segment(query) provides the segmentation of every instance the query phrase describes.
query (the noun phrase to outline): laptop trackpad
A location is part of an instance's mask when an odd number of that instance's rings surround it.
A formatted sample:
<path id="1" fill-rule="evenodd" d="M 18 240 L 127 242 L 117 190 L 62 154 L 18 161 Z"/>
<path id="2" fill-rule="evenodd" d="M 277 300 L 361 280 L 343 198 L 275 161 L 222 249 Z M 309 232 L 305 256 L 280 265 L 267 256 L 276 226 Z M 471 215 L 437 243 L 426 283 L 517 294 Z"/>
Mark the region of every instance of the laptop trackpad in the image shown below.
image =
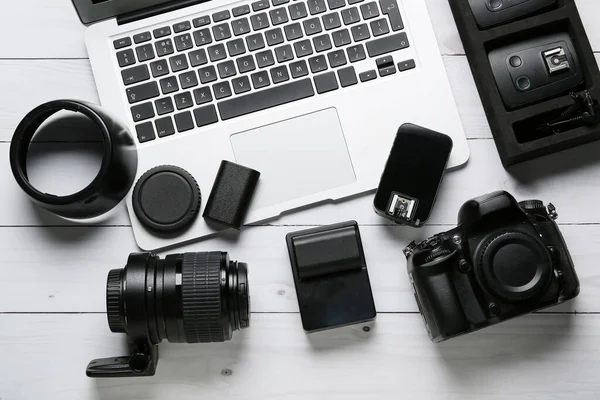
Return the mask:
<path id="1" fill-rule="evenodd" d="M 299 198 L 346 185 L 356 181 L 350 157 L 335 107 L 232 135 L 230 138 L 237 163 L 258 170 L 261 174 L 258 188 L 253 201 L 253 208 L 261 208 Z"/>

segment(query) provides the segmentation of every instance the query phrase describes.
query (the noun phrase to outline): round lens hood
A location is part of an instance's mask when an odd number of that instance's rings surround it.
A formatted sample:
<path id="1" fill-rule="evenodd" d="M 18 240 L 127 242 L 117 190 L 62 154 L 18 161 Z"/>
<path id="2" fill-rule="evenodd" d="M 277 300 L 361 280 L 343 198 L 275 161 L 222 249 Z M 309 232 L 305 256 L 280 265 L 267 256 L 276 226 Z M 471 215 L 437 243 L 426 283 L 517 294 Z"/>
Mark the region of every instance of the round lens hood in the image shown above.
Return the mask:
<path id="1" fill-rule="evenodd" d="M 85 102 L 73 100 L 56 100 L 41 105 L 28 113 L 18 126 L 12 138 L 10 149 L 10 161 L 13 174 L 18 184 L 35 204 L 59 216 L 70 219 L 87 219 L 99 216 L 114 208 L 126 195 L 133 184 L 137 169 L 137 154 L 134 140 L 126 127 L 107 114 L 101 107 Z M 97 126 L 101 134 L 103 143 L 103 155 L 99 172 L 88 186 L 76 193 L 64 196 L 58 196 L 42 192 L 30 183 L 27 172 L 27 156 L 30 144 L 39 127 L 51 116 L 61 110 L 76 112 L 85 116 Z"/>

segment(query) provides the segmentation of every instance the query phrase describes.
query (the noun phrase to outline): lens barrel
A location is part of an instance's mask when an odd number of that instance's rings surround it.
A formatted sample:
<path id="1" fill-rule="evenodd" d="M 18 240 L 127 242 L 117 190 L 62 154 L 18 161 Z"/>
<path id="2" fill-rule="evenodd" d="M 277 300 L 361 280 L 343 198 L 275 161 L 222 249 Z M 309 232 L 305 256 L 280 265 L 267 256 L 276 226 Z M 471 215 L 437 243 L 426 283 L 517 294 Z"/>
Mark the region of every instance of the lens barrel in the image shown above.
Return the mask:
<path id="1" fill-rule="evenodd" d="M 250 316 L 250 300 L 246 264 L 230 260 L 226 252 L 200 252 L 170 255 L 163 259 L 150 253 L 132 253 L 125 268 L 109 271 L 107 283 L 107 313 L 109 326 L 112 332 L 127 333 L 130 338 L 148 338 L 151 343 L 157 344 L 164 339 L 170 342 L 223 342 L 231 339 L 233 331 L 248 327 Z"/>

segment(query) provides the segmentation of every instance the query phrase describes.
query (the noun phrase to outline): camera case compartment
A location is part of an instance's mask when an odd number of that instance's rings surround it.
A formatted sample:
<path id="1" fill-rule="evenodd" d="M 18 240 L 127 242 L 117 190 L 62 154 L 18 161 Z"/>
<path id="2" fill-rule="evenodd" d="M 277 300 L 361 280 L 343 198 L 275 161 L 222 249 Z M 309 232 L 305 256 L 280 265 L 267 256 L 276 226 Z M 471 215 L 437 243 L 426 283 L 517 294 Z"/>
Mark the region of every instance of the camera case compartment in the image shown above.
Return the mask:
<path id="1" fill-rule="evenodd" d="M 507 9 L 517 10 L 520 6 L 523 12 L 513 12 L 509 20 L 488 21 L 485 11 L 491 11 L 490 7 L 471 7 L 472 1 L 449 0 L 450 5 L 502 163 L 506 167 L 600 139 L 600 124 L 563 126 L 559 129 L 541 129 L 544 125 L 560 118 L 575 103 L 572 94 L 579 94 L 581 99 L 592 100 L 595 110 L 600 99 L 600 72 L 574 0 L 560 0 L 545 2 L 534 0 L 516 2 Z M 541 83 L 534 80 L 537 73 L 545 76 Z M 505 70 L 499 67 L 498 59 L 506 61 Z M 530 52 L 533 47 L 540 53 L 537 58 Z M 486 22 L 485 27 L 478 23 L 483 18 Z M 512 88 L 507 85 L 507 80 L 513 84 Z"/>

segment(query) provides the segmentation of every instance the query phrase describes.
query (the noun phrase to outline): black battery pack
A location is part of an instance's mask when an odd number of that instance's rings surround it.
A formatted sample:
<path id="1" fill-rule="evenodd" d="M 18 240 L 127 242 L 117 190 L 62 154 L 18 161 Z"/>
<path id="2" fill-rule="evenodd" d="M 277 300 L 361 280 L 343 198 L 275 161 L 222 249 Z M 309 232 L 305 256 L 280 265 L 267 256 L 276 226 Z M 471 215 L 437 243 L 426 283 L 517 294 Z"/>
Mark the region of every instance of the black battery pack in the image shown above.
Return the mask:
<path id="1" fill-rule="evenodd" d="M 377 214 L 396 223 L 416 227 L 422 226 L 429 217 L 434 204 L 453 145 L 452 139 L 444 134 L 411 124 L 404 124 L 399 129 L 384 170 L 374 200 L 374 209 Z"/>

